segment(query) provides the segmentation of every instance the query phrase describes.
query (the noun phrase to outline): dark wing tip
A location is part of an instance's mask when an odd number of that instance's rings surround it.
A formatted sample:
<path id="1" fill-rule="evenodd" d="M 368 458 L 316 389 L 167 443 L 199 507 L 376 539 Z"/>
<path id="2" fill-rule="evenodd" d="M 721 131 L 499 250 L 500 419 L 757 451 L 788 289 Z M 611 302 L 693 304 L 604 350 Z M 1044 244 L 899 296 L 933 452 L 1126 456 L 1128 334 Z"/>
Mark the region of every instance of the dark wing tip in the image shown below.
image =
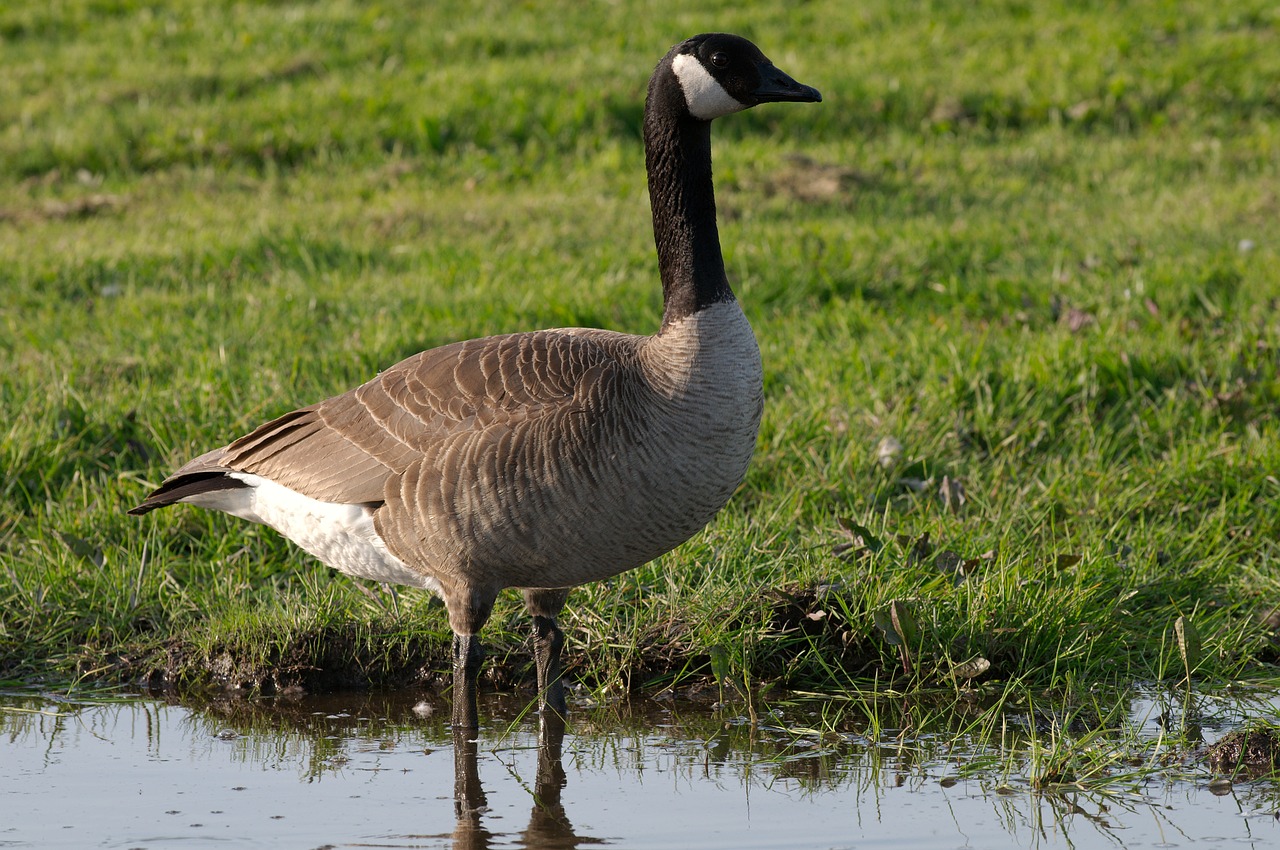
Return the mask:
<path id="1" fill-rule="evenodd" d="M 177 475 L 166 481 L 146 498 L 142 503 L 127 511 L 129 515 L 140 516 L 158 508 L 168 506 L 184 499 L 204 493 L 233 489 L 240 489 L 250 486 L 239 480 L 231 477 L 225 471 L 204 471 Z"/>

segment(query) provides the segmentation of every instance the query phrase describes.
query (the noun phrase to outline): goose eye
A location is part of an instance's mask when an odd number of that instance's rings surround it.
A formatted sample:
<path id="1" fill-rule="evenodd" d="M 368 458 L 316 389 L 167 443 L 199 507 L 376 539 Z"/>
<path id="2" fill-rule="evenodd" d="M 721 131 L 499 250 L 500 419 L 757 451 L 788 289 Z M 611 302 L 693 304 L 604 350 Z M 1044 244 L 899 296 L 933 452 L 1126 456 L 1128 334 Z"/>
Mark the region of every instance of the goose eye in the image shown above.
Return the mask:
<path id="1" fill-rule="evenodd" d="M 711 55 L 710 60 L 713 65 L 718 68 L 726 68 L 730 63 L 729 56 L 723 52 L 717 51 Z"/>

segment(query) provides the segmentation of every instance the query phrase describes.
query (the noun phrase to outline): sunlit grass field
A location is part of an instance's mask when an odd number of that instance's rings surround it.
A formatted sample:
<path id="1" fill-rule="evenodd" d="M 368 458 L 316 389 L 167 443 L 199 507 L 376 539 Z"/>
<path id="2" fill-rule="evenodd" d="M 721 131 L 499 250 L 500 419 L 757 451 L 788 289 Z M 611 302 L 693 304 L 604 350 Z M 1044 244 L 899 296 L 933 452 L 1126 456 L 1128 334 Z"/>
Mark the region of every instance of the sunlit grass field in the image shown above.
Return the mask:
<path id="1" fill-rule="evenodd" d="M 183 506 L 136 519 L 123 513 L 180 463 L 290 409 L 348 389 L 422 347 L 498 332 L 580 324 L 648 334 L 661 314 L 638 127 L 648 72 L 672 43 L 702 30 L 738 31 L 825 98 L 821 105 L 770 105 L 718 122 L 714 132 L 720 228 L 729 274 L 763 348 L 767 405 L 755 463 L 739 494 L 705 533 L 649 566 L 573 593 L 565 617 L 573 675 L 594 687 L 635 687 L 719 677 L 831 690 L 870 680 L 903 686 L 960 683 L 987 661 L 977 678 L 1054 688 L 1155 679 L 1275 679 L 1280 578 L 1280 13 L 1272 3 L 897 2 L 711 3 L 130 2 L 19 2 L 0 9 L 0 678 L 66 680 L 84 676 L 319 687 L 406 684 L 448 669 L 448 628 L 438 603 L 334 575 L 267 529 Z M 525 618 L 513 595 L 501 603 L 486 634 L 495 682 L 523 675 Z M 892 610 L 914 620 L 906 649 L 893 645 Z"/>

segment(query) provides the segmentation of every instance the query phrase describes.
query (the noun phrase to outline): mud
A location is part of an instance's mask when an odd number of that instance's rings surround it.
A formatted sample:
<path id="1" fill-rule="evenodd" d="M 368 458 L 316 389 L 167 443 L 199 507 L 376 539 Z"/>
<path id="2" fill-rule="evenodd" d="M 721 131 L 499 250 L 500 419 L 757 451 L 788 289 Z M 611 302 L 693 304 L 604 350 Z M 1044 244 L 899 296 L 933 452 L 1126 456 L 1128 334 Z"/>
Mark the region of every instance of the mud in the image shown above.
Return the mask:
<path id="1" fill-rule="evenodd" d="M 1235 730 L 1207 749 L 1206 759 L 1213 772 L 1235 779 L 1256 779 L 1280 775 L 1280 735 L 1273 726 L 1259 726 L 1249 729 Z"/>

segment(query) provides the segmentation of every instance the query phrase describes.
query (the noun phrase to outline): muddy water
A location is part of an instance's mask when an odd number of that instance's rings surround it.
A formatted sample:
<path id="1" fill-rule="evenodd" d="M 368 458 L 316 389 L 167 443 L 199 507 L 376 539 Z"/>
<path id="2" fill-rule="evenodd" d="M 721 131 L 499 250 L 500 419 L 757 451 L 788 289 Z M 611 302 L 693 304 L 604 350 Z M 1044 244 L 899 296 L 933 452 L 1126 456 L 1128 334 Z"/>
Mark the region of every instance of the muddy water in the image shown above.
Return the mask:
<path id="1" fill-rule="evenodd" d="M 521 700 L 494 697 L 481 707 L 488 722 L 476 741 L 454 740 L 445 723 L 447 707 L 404 695 L 216 702 L 196 707 L 143 698 L 77 697 L 12 692 L 0 695 L 0 848 L 325 847 L 450 848 L 773 848 L 1280 847 L 1280 789 L 1271 780 L 1212 787 L 1208 770 L 1184 763 L 1174 771 L 1094 789 L 1034 790 L 1023 775 L 1025 761 L 1007 756 L 1018 730 L 1038 722 L 1010 715 L 1004 746 L 988 738 L 975 742 L 954 727 L 965 720 L 930 708 L 906 722 L 894 710 L 841 712 L 832 701 L 786 702 L 754 727 L 736 710 L 650 699 L 628 705 L 575 709 L 568 729 L 540 728 Z M 1196 718 L 1208 743 L 1245 714 L 1280 710 L 1280 699 L 1254 699 L 1245 709 L 1231 699 L 1203 700 Z M 1127 705 L 1134 730 L 1158 738 L 1171 704 L 1138 696 Z"/>

